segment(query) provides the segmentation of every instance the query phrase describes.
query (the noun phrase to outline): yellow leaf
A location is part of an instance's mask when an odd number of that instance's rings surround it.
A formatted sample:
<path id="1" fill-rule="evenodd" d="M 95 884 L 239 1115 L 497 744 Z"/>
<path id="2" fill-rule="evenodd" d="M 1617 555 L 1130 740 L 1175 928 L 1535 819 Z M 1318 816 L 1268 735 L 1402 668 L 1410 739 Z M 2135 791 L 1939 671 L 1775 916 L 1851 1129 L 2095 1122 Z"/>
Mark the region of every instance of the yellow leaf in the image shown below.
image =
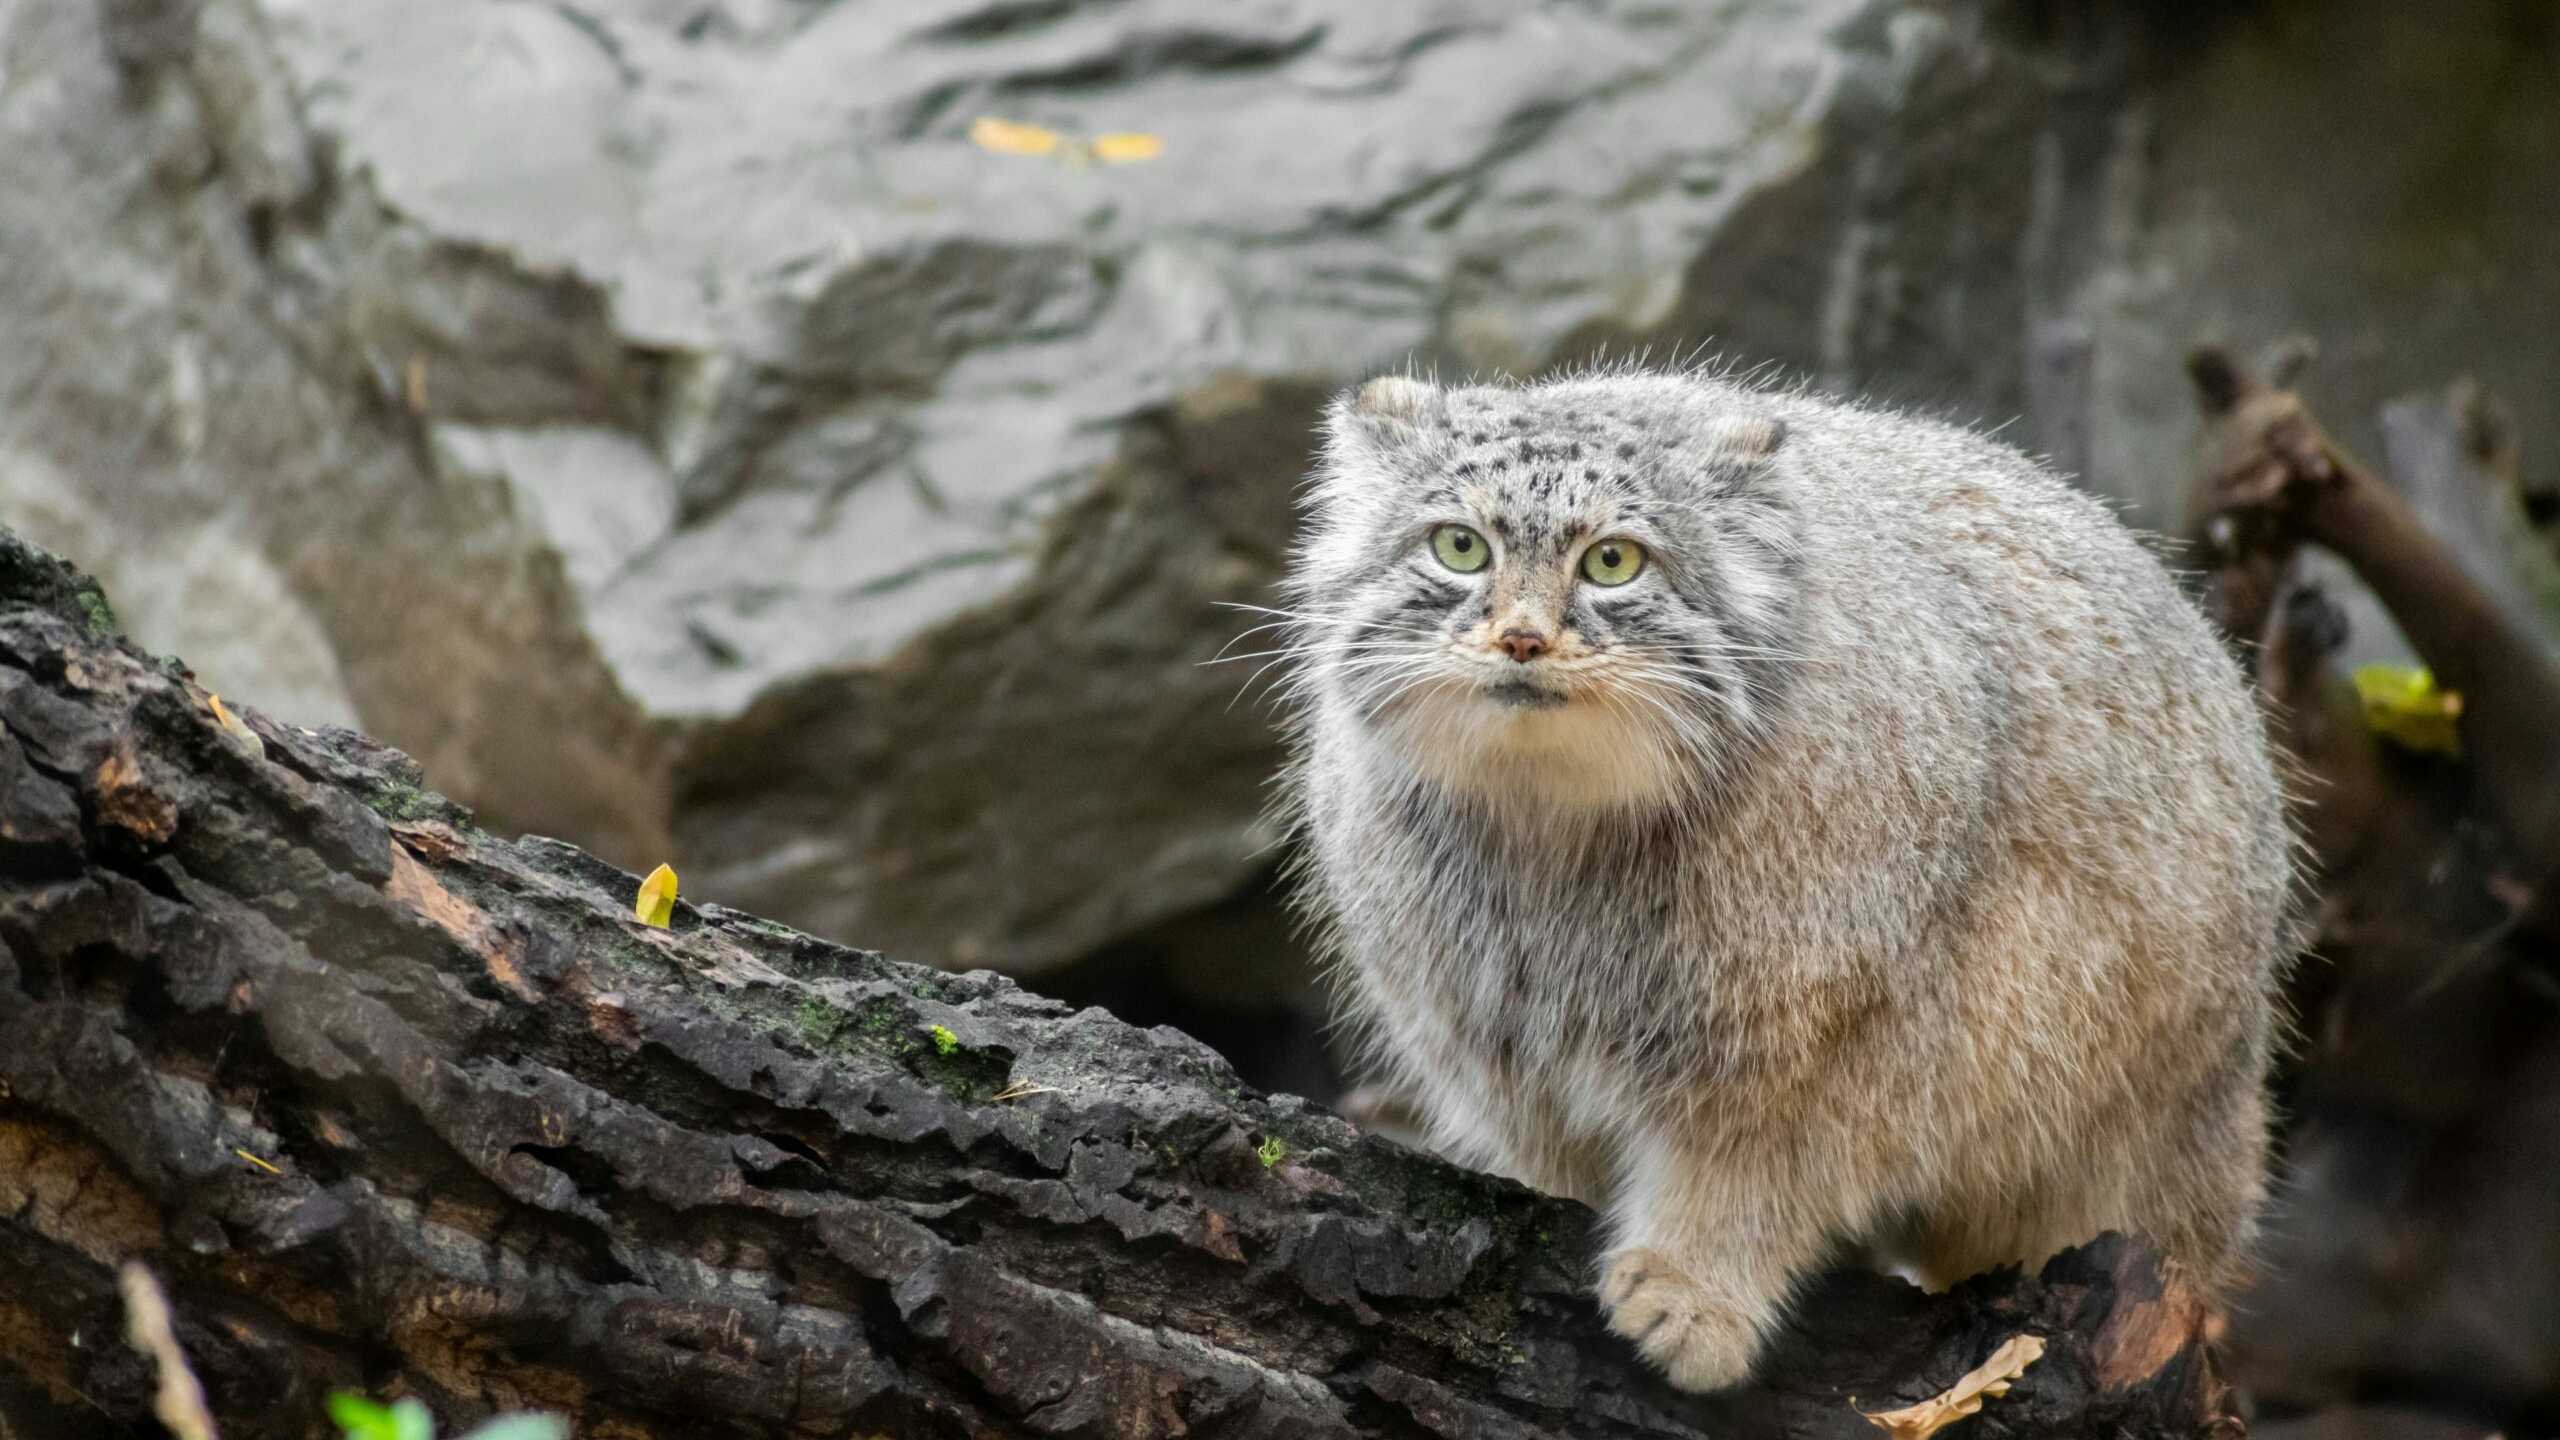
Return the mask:
<path id="1" fill-rule="evenodd" d="M 280 1168 L 268 1161 L 244 1149 L 235 1147 L 235 1154 L 268 1173 L 278 1175 L 283 1173 Z"/>
<path id="2" fill-rule="evenodd" d="M 974 121 L 969 132 L 971 140 L 985 150 L 998 153 L 1045 156 L 1057 153 L 1063 140 L 1058 133 L 1039 126 L 1007 121 L 983 115 Z"/>
<path id="3" fill-rule="evenodd" d="M 2461 693 L 2441 689 L 2428 669 L 2375 664 L 2357 667 L 2352 676 L 2369 729 L 2407 750 L 2458 756 L 2461 752 L 2457 722 L 2463 710 Z"/>
<path id="4" fill-rule="evenodd" d="M 1979 1412 L 1985 1398 L 2003 1396 L 2024 1370 L 2044 1353 L 2047 1344 L 2042 1337 L 2021 1334 L 2004 1343 L 1992 1355 L 1941 1395 L 1914 1405 L 1890 1411 L 1865 1414 L 1865 1418 L 1888 1433 L 1892 1440 L 1926 1440 L 1945 1425 Z"/>
<path id="5" fill-rule="evenodd" d="M 643 924 L 664 929 L 670 924 L 673 909 L 678 893 L 678 877 L 670 866 L 662 863 L 649 874 L 638 889 L 635 907 L 637 917 Z"/>
<path id="6" fill-rule="evenodd" d="M 1090 149 L 1095 159 L 1111 163 L 1122 163 L 1155 159 L 1161 156 L 1164 146 L 1161 136 L 1150 133 L 1114 133 L 1097 136 L 1090 142 Z"/>

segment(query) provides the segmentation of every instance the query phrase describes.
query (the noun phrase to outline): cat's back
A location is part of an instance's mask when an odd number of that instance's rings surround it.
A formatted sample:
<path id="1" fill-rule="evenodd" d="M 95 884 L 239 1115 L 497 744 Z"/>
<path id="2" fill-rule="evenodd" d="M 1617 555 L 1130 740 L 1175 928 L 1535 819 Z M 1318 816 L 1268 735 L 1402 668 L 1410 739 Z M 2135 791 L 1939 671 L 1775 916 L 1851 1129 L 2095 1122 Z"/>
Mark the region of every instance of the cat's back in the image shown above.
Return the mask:
<path id="1" fill-rule="evenodd" d="M 2234 658 L 2156 556 L 2102 503 L 2010 447 L 1935 420 L 1799 397 L 1768 397 L 1789 431 L 1790 481 L 1805 518 L 1808 647 L 1831 677 L 1819 684 L 1872 718 L 1910 711 L 1915 693 L 1954 717 L 2004 846 L 2016 854 L 2045 856 L 2136 906 L 2195 906 L 2209 899 L 2233 948 L 2256 959 L 2275 946 L 2289 869 L 2281 787 L 2247 683 Z"/>
<path id="2" fill-rule="evenodd" d="M 1996 683 L 2008 708 L 2073 709 L 2112 719 L 2150 709 L 2174 726 L 2193 720 L 2249 753 L 2264 748 L 2238 665 L 2156 556 L 2104 504 L 2014 449 L 1941 421 L 1794 395 L 1767 395 L 1760 399 L 1788 428 L 1786 481 L 1801 512 L 1812 623 L 1841 645 L 1858 647 L 1874 671 L 1895 646 L 1965 670 L 1987 667 L 1967 683 Z"/>
<path id="3" fill-rule="evenodd" d="M 2176 654 L 2220 655 L 2218 643 L 2157 560 L 2103 504 L 2014 449 L 1939 420 L 1796 395 L 1767 395 L 1760 401 L 1787 424 L 1787 476 L 1805 516 L 1807 557 L 1818 579 L 1862 598 L 1916 605 L 1930 621 L 2032 628 L 2047 642 L 2112 644 L 2126 625 L 2142 625 L 2156 645 Z"/>

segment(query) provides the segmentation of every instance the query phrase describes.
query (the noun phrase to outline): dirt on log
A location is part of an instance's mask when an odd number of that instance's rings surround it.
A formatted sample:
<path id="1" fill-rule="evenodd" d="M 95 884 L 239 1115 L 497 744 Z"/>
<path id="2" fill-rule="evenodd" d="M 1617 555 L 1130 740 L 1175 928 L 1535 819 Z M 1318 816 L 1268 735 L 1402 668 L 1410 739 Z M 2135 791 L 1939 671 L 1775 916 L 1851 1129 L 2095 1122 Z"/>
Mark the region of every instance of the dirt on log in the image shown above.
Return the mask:
<path id="1" fill-rule="evenodd" d="M 1672 1392 L 1602 1327 L 1585 1293 L 1596 1241 L 1589 1211 L 1389 1144 L 1296 1097 L 1259 1095 L 1197 1041 L 1048 1001 L 990 973 L 950 974 L 832 945 L 735 911 L 680 903 L 666 929 L 633 918 L 635 878 L 556 842 L 482 834 L 400 755 L 345 730 L 311 732 L 215 704 L 182 667 L 124 644 L 96 587 L 0 530 L 0 1275 L 0 1433 L 25 1440 L 154 1434 L 149 1363 L 124 1343 L 115 1267 L 137 1257 L 159 1272 L 214 1413 L 232 1437 L 322 1437 L 328 1391 L 419 1396 L 454 1428 L 501 1409 L 556 1410 L 590 1440 L 688 1436 L 1879 1436 L 1864 1414 L 1931 1398 L 2019 1333 L 2050 1342 L 2012 1390 L 1960 1425 L 1971 1437 L 2236 1435 L 2193 1298 L 2139 1243 L 2116 1237 L 1934 1297 L 1884 1277 L 1841 1273 L 1811 1287 L 1753 1387 L 1706 1398 Z"/>

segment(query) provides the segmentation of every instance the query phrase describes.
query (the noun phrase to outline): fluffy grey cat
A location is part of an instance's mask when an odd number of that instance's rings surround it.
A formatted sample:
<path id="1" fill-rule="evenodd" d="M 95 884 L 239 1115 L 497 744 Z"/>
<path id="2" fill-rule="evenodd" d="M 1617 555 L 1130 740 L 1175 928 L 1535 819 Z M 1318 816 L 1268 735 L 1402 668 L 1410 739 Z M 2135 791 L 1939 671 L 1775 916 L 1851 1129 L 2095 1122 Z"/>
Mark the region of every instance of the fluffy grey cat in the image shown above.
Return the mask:
<path id="1" fill-rule="evenodd" d="M 1942 1283 L 2121 1229 L 2146 1234 L 2213 1297 L 2244 1264 L 2264 1186 L 2267 1066 L 2287 930 L 2290 849 L 2276 773 L 2242 675 L 2164 571 L 2104 509 L 2012 451 L 1950 426 L 1687 374 L 1609 373 L 1523 387 L 1440 388 L 1407 378 L 1377 379 L 1335 404 L 1291 580 L 1298 752 L 1288 787 L 1305 840 L 1304 895 L 1328 934 L 1352 1013 L 1449 1152 L 1604 1209 L 1613 1238 L 1598 1290 L 1611 1322 L 1684 1388 L 1715 1389 L 1744 1377 L 1798 1277 L 1828 1260 L 1863 1257 Z"/>

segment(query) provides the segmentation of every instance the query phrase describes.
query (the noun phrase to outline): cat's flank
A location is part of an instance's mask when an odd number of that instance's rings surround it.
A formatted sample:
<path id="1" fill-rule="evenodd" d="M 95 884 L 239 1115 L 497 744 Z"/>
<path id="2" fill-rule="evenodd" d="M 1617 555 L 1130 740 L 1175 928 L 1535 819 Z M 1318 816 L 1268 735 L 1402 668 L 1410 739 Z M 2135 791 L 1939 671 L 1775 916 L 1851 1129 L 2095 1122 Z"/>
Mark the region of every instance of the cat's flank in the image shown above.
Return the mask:
<path id="1" fill-rule="evenodd" d="M 1742 1379 L 1800 1276 L 1843 1257 L 1904 1266 L 1939 1284 L 2121 1229 L 2146 1235 L 2211 1295 L 2226 1291 L 2246 1259 L 2265 1182 L 2266 1064 L 2287 927 L 2290 852 L 2277 777 L 2243 676 L 2165 572 L 2104 509 L 2013 451 L 1941 424 L 1686 374 L 1615 373 L 1523 387 L 1448 388 L 1384 378 L 1335 403 L 1290 584 L 1299 667 L 1292 800 L 1305 839 L 1304 898 L 1324 923 L 1349 1007 L 1451 1153 L 1602 1208 L 1613 1240 L 1597 1285 L 1611 1322 L 1684 1387 L 1709 1390 Z"/>

